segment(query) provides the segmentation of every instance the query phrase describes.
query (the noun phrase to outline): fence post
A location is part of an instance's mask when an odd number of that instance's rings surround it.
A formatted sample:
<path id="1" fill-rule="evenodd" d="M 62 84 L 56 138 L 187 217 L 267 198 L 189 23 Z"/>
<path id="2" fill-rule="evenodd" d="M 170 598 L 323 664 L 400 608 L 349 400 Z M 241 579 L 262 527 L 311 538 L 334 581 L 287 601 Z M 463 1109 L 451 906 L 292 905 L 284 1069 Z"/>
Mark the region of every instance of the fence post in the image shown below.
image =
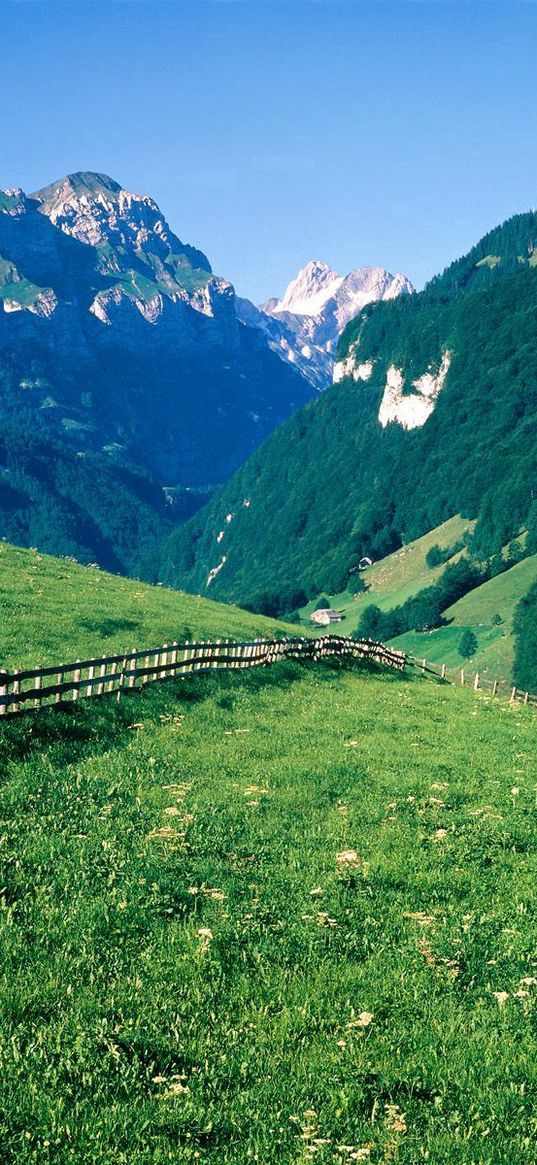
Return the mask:
<path id="1" fill-rule="evenodd" d="M 124 684 L 125 675 L 125 671 L 127 664 L 127 657 L 125 656 L 122 661 L 121 667 L 121 671 L 119 677 L 117 691 L 117 702 L 119 702 L 121 694 Z"/>
<path id="2" fill-rule="evenodd" d="M 111 671 L 109 677 L 109 681 L 107 686 L 107 690 L 109 693 L 114 690 L 115 678 L 117 670 L 117 661 L 114 661 L 111 666 Z"/>
<path id="3" fill-rule="evenodd" d="M 57 673 L 56 680 L 58 686 L 62 685 L 64 681 L 64 664 L 61 664 L 59 672 Z M 57 692 L 55 696 L 55 703 L 57 704 L 61 702 L 62 694 L 61 692 Z"/>
<path id="4" fill-rule="evenodd" d="M 461 681 L 461 685 L 464 686 L 465 682 L 465 676 L 464 669 L 461 669 L 460 677 Z"/>
<path id="5" fill-rule="evenodd" d="M 525 693 L 523 702 L 525 705 L 528 704 L 529 697 L 529 693 L 527 690 Z"/>
<path id="6" fill-rule="evenodd" d="M 479 690 L 480 676 L 478 672 L 476 672 L 474 682 L 474 690 Z"/>
<path id="7" fill-rule="evenodd" d="M 94 665 L 90 665 L 88 669 L 88 681 L 93 679 L 95 674 L 95 670 Z M 92 697 L 94 690 L 93 685 L 88 684 L 86 691 L 86 697 Z"/>
<path id="8" fill-rule="evenodd" d="M 177 641 L 174 641 L 172 645 L 171 662 L 173 666 L 173 669 L 171 673 L 172 677 L 175 677 L 177 670 L 176 666 L 177 662 L 177 648 L 178 646 Z"/>
<path id="9" fill-rule="evenodd" d="M 19 674 L 19 669 L 16 669 L 13 674 L 14 674 L 14 681 L 12 687 L 12 692 L 14 697 L 14 701 L 12 705 L 12 711 L 17 712 L 21 709 L 16 697 L 20 694 L 20 680 L 17 678 Z"/>
<path id="10" fill-rule="evenodd" d="M 8 686 L 6 681 L 8 673 L 6 672 L 0 672 L 0 716 L 7 714 L 8 708 Z"/>
<path id="11" fill-rule="evenodd" d="M 42 679 L 41 675 L 37 675 L 35 679 L 35 688 L 40 691 L 42 684 Z M 39 707 L 41 703 L 41 699 L 39 695 L 34 700 L 34 707 Z M 0 706 L 0 715 L 3 709 Z"/>
<path id="12" fill-rule="evenodd" d="M 492 691 L 492 697 L 496 696 L 498 688 L 498 681 L 494 679 Z"/>
<path id="13" fill-rule="evenodd" d="M 103 694 L 104 690 L 104 678 L 106 675 L 106 664 L 102 661 L 99 668 L 99 683 L 97 686 L 97 695 L 99 696 Z"/>
<path id="14" fill-rule="evenodd" d="M 73 677 L 73 681 L 74 685 L 72 696 L 73 701 L 77 701 L 79 698 L 79 688 L 81 676 L 81 671 L 79 667 L 74 669 Z M 77 659 L 76 664 L 78 665 L 81 661 Z"/>
<path id="15" fill-rule="evenodd" d="M 134 646 L 131 653 L 132 657 L 131 662 L 132 666 L 130 670 L 134 673 L 129 676 L 128 687 L 130 689 L 134 688 L 136 679 L 136 661 L 134 657 L 137 650 Z"/>
<path id="16" fill-rule="evenodd" d="M 426 658 L 425 657 L 422 661 L 422 665 L 421 667 L 422 673 L 425 673 L 427 662 Z"/>
<path id="17" fill-rule="evenodd" d="M 511 702 L 515 701 L 517 692 L 517 690 L 516 686 L 512 688 L 512 690 L 510 700 Z"/>
<path id="18" fill-rule="evenodd" d="M 447 668 L 445 663 L 443 663 L 441 669 L 441 678 L 445 679 L 446 678 L 446 674 Z"/>

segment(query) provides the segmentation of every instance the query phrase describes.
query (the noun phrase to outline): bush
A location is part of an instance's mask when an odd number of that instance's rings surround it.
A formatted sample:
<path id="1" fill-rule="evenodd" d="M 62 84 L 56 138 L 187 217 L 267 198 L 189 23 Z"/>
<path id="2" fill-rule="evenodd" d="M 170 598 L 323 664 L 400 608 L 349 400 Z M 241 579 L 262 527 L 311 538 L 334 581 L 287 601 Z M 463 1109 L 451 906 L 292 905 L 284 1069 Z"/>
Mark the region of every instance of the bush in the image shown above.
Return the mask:
<path id="1" fill-rule="evenodd" d="M 433 569 L 447 562 L 457 553 L 464 548 L 465 542 L 461 539 L 447 547 L 442 548 L 437 544 L 430 548 L 426 556 L 426 564 L 429 569 Z"/>
<path id="2" fill-rule="evenodd" d="M 439 545 L 435 545 L 426 553 L 426 564 L 429 569 L 433 569 L 439 566 L 445 561 L 444 556 L 444 552 Z"/>
<path id="3" fill-rule="evenodd" d="M 465 630 L 462 635 L 458 647 L 459 655 L 464 659 L 469 659 L 474 656 L 478 646 L 477 639 L 474 633 L 469 630 Z"/>

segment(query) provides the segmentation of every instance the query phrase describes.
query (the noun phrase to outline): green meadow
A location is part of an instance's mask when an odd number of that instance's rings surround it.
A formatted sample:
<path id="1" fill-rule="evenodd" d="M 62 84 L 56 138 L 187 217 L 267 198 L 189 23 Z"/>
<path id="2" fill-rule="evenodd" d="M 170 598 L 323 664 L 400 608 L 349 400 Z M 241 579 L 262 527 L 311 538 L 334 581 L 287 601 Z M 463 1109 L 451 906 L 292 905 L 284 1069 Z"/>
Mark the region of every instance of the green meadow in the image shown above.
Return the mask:
<path id="1" fill-rule="evenodd" d="M 443 612 L 450 625 L 428 632 L 410 632 L 393 639 L 393 645 L 415 656 L 424 657 L 435 663 L 444 663 L 451 668 L 466 668 L 479 671 L 484 677 L 500 680 L 506 686 L 511 685 L 514 660 L 513 618 L 517 604 L 537 579 L 537 555 L 532 555 L 470 592 Z M 473 632 L 477 641 L 476 655 L 469 661 L 462 659 L 458 650 L 462 634 L 467 629 Z"/>
<path id="2" fill-rule="evenodd" d="M 16 718 L 0 727 L 1 782 L 0 1155 L 3 1165 L 176 1165 L 295 1165 L 355 1162 L 450 1165 L 529 1165 L 536 1160 L 537 897 L 535 711 L 433 681 L 350 667 L 303 667 L 287 662 L 272 668 L 150 685 L 142 692 Z"/>
<path id="3" fill-rule="evenodd" d="M 194 596 L 81 566 L 68 559 L 61 559 L 0 542 L 0 668 L 27 667 L 117 653 L 186 639 L 243 638 L 300 633 L 298 628 Z"/>
<path id="4" fill-rule="evenodd" d="M 506 685 L 511 684 L 514 659 L 514 640 L 512 634 L 512 622 L 516 606 L 537 578 L 537 555 L 531 555 L 470 592 L 442 613 L 448 624 L 428 632 L 410 631 L 392 640 L 392 645 L 412 655 L 454 668 L 466 667 L 478 671 L 486 678 L 497 679 Z M 371 603 L 386 612 L 402 604 L 420 591 L 437 583 L 445 569 L 445 564 L 430 569 L 426 562 L 427 553 L 435 546 L 445 549 L 458 545 L 473 529 L 475 523 L 455 516 L 422 537 L 408 544 L 360 573 L 367 590 L 353 594 L 352 589 L 329 597 L 333 607 L 343 612 L 345 617 L 340 627 L 344 634 L 351 635 L 357 630 L 363 612 Z M 462 659 L 458 649 L 464 630 L 471 630 L 477 639 L 477 654 L 468 662 Z M 306 623 L 317 602 L 312 602 L 300 612 Z M 456 551 L 449 560 L 451 565 L 466 553 L 464 549 Z"/>

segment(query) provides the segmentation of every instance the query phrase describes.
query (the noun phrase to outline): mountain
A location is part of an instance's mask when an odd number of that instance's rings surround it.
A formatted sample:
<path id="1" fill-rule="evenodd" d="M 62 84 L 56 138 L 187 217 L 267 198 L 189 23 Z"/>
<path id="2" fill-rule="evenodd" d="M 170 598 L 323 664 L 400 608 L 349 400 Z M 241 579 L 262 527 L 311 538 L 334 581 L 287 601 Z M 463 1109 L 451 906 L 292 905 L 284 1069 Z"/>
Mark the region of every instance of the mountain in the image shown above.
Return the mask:
<path id="1" fill-rule="evenodd" d="M 279 429 L 187 525 L 165 542 L 148 565 L 150 575 L 204 594 L 209 583 L 212 595 L 265 610 L 290 610 L 323 590 L 332 595 L 350 585 L 362 554 L 376 560 L 458 513 L 476 521 L 471 545 L 474 556 L 492 556 L 523 528 L 537 522 L 537 248 L 537 214 L 533 212 L 512 218 L 483 238 L 473 250 L 435 279 L 420 293 L 368 305 L 346 329 L 338 346 L 335 384 Z"/>
<path id="2" fill-rule="evenodd" d="M 237 299 L 237 315 L 247 325 L 261 329 L 269 338 L 270 345 L 282 358 L 296 367 L 316 389 L 324 389 L 332 382 L 334 355 L 339 337 L 348 323 L 370 302 L 395 298 L 399 295 L 412 293 L 413 289 L 407 278 L 400 274 L 394 276 L 382 268 L 361 268 L 352 271 L 345 277 L 340 276 L 326 263 L 314 259 L 301 269 L 295 279 L 291 281 L 281 299 L 270 299 L 257 308 L 247 300 Z"/>
<path id="3" fill-rule="evenodd" d="M 95 475 L 117 478 L 116 467 L 149 481 L 152 498 L 160 491 L 159 511 L 165 508 L 167 527 L 195 508 L 196 502 L 235 470 L 275 426 L 311 397 L 312 389 L 298 372 L 277 358 L 263 333 L 244 326 L 237 318 L 233 286 L 213 273 L 206 255 L 178 238 L 151 197 L 131 193 L 107 175 L 80 171 L 29 195 L 17 188 L 0 192 L 0 420 L 4 434 L 11 433 L 20 453 L 21 440 L 38 434 L 41 451 L 48 440 L 52 467 L 60 449 L 95 462 Z M 8 449 L 0 482 L 0 530 L 8 537 L 29 538 L 26 503 L 19 517 L 13 489 Z M 59 527 L 46 548 L 59 551 L 65 541 Z M 129 559 L 135 555 L 137 521 L 133 519 Z M 99 555 L 98 539 L 93 548 L 83 539 L 82 554 Z M 52 468 L 45 489 L 55 491 Z M 108 566 L 118 558 L 112 545 Z"/>

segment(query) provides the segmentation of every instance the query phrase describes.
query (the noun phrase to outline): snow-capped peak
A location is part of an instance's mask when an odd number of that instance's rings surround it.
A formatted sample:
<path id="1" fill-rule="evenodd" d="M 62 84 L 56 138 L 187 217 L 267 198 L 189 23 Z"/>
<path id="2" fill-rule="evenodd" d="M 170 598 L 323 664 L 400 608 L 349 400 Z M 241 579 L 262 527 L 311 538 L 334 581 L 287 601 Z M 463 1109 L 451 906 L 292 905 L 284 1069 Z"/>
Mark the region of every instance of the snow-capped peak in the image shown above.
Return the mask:
<path id="1" fill-rule="evenodd" d="M 312 260 L 301 269 L 295 278 L 288 285 L 283 296 L 271 309 L 271 314 L 277 314 L 283 312 L 290 312 L 297 315 L 317 316 L 328 300 L 334 296 L 343 281 L 343 277 L 339 275 L 327 264 L 318 260 Z"/>

